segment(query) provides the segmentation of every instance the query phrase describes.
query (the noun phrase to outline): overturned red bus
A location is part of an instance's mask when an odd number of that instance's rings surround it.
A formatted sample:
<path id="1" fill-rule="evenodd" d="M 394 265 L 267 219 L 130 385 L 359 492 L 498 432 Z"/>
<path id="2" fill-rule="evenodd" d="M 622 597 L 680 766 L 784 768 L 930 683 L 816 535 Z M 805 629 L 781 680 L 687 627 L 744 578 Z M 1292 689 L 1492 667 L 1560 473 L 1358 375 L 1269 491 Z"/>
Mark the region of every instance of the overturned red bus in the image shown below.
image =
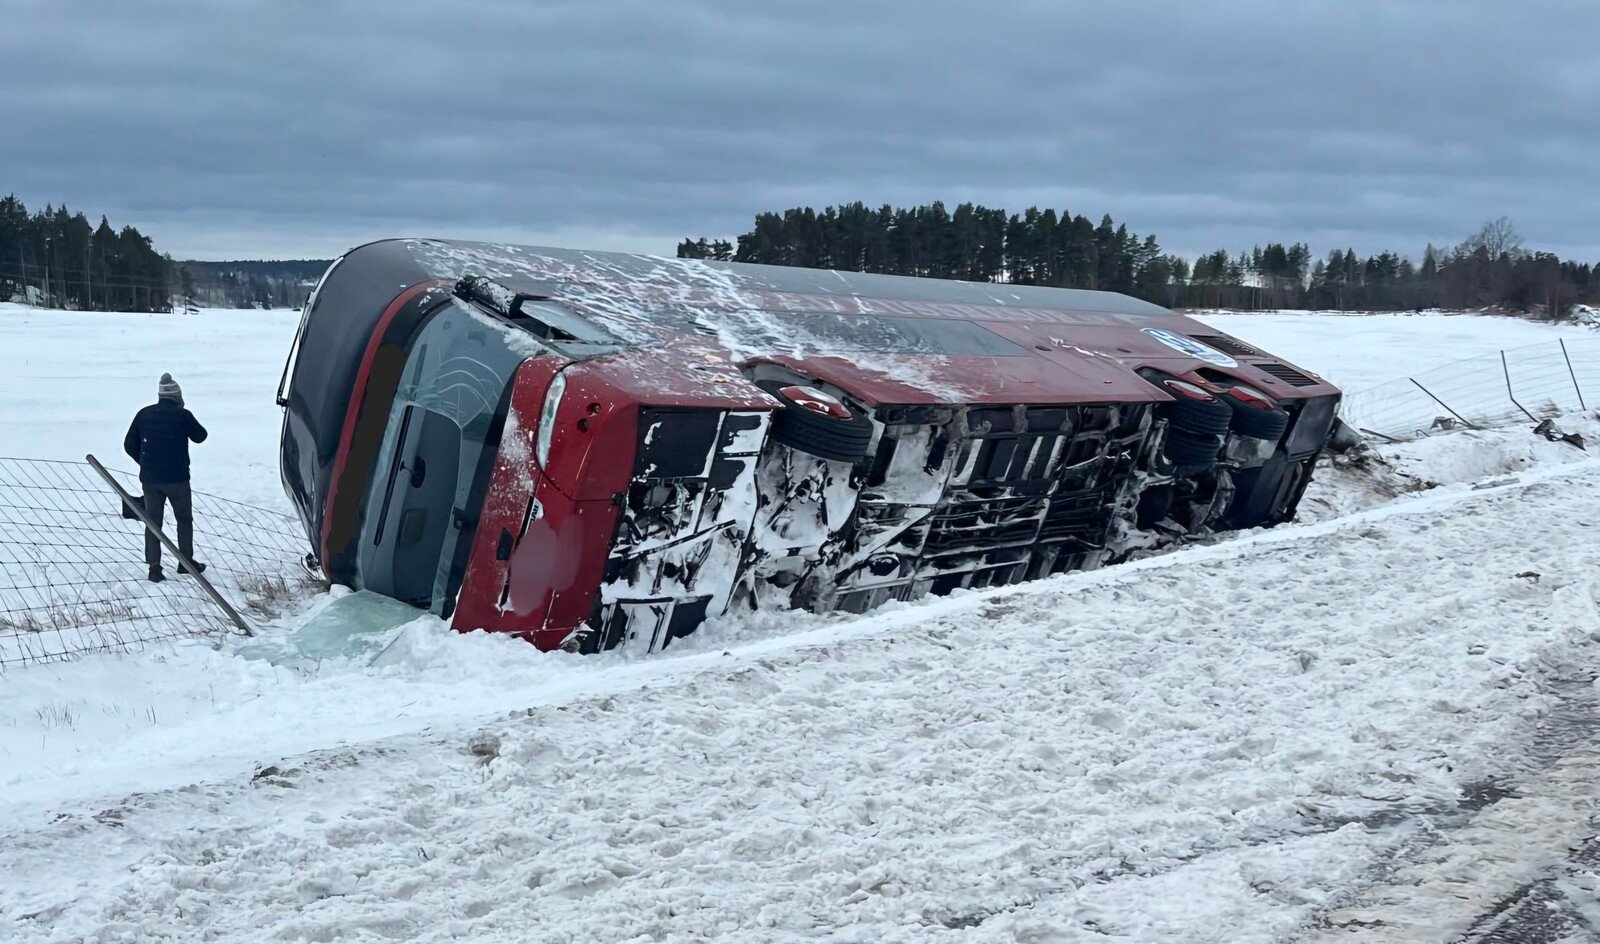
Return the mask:
<path id="1" fill-rule="evenodd" d="M 1317 377 L 1191 319 L 1119 294 L 433 240 L 389 240 L 359 247 L 333 263 L 307 306 L 282 384 L 282 477 L 326 578 L 433 610 L 460 628 L 521 633 L 541 647 L 597 651 L 625 643 L 662 649 L 712 616 L 758 606 L 861 612 L 883 603 L 1091 568 L 1185 535 L 1289 521 L 1332 426 L 1340 391 Z"/>

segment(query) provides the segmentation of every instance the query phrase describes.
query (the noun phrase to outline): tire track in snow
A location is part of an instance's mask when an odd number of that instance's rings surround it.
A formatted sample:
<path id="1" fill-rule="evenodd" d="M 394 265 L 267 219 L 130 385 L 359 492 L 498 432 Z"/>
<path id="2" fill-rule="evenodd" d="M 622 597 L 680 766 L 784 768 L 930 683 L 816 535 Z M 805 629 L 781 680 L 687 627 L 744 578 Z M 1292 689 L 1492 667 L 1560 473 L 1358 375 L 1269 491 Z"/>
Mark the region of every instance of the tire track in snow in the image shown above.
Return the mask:
<path id="1" fill-rule="evenodd" d="M 1600 551 L 1581 529 L 1594 526 L 1600 483 L 1573 477 L 1488 493 L 1420 497 L 1398 512 L 1179 552 L 1116 569 L 913 608 L 720 654 L 690 657 L 654 685 L 539 706 L 491 725 L 500 747 L 486 763 L 455 739 L 402 738 L 292 764 L 300 771 L 255 784 L 201 786 L 134 799 L 119 811 L 10 834 L 0 872 L 0 914 L 20 940 L 328 937 L 507 940 L 692 940 L 731 935 L 778 942 L 827 935 L 894 942 L 956 933 L 967 939 L 1283 940 L 1373 870 L 1407 836 L 1357 822 L 1383 811 L 1447 808 L 1467 785 L 1520 769 L 1519 740 L 1556 701 L 1543 682 L 1555 663 L 1580 657 L 1598 623 L 1588 586 Z M 1539 584 L 1511 576 L 1534 567 L 1546 575 Z M 1431 517 L 1456 505 L 1473 513 Z"/>
<path id="2" fill-rule="evenodd" d="M 1457 940 L 1467 944 L 1552 944 L 1577 933 L 1587 940 L 1600 933 L 1596 870 L 1600 863 L 1600 847 L 1592 839 L 1600 802 L 1593 791 L 1600 778 L 1600 738 L 1560 759 L 1548 770 L 1519 783 L 1515 793 L 1485 808 L 1466 825 L 1447 831 L 1398 868 L 1390 881 L 1364 892 L 1355 903 L 1330 912 L 1319 921 L 1328 927 L 1301 939 L 1307 944 L 1336 941 L 1406 944 Z"/>
<path id="3" fill-rule="evenodd" d="M 1305 935 L 1304 944 L 1343 941 L 1359 944 L 1413 944 L 1445 940 L 1471 944 L 1547 944 L 1600 937 L 1600 840 L 1594 837 L 1600 822 L 1600 798 L 1593 790 L 1600 777 L 1600 703 L 1592 666 L 1586 678 L 1558 685 L 1564 701 L 1544 722 L 1534 748 L 1536 769 L 1495 790 L 1493 800 L 1469 818 L 1429 832 L 1422 845 L 1384 868 L 1385 879 L 1362 891 L 1355 901 L 1319 917 L 1317 930 Z"/>
<path id="4" fill-rule="evenodd" d="M 1518 890 L 1510 900 L 1498 904 L 1492 914 L 1479 922 L 1466 938 L 1466 944 L 1575 944 L 1600 937 L 1600 840 L 1591 839 L 1567 860 L 1554 866 L 1534 882 Z"/>

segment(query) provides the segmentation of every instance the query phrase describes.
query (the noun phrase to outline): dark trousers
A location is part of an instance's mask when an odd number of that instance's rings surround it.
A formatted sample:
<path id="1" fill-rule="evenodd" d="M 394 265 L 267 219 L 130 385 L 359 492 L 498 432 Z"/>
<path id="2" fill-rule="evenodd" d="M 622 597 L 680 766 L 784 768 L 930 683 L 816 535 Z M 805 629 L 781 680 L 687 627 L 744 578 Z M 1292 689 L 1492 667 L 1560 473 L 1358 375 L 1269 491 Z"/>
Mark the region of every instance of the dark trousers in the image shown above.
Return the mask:
<path id="1" fill-rule="evenodd" d="M 185 556 L 193 561 L 193 529 L 191 485 L 187 482 L 163 484 L 144 481 L 144 510 L 154 524 L 159 528 L 163 522 L 164 503 L 171 502 L 177 527 L 177 541 L 180 549 Z M 145 559 L 148 566 L 155 568 L 161 565 L 161 545 L 158 538 L 147 529 L 145 539 Z"/>

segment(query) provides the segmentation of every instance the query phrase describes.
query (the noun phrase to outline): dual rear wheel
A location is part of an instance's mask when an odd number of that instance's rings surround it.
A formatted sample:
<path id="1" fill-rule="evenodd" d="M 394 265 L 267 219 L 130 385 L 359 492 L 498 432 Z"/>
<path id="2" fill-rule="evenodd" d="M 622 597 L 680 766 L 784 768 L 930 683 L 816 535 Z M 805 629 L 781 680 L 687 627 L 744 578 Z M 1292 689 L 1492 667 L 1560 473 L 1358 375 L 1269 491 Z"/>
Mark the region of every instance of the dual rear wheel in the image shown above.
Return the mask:
<path id="1" fill-rule="evenodd" d="M 1164 407 L 1170 427 L 1165 446 L 1165 455 L 1177 467 L 1180 474 L 1195 474 L 1207 471 L 1218 463 L 1225 436 L 1230 430 L 1241 436 L 1277 443 L 1287 428 L 1290 416 L 1263 393 L 1245 385 L 1235 385 L 1219 393 L 1214 393 L 1198 384 L 1168 375 L 1149 378 L 1174 399 Z"/>

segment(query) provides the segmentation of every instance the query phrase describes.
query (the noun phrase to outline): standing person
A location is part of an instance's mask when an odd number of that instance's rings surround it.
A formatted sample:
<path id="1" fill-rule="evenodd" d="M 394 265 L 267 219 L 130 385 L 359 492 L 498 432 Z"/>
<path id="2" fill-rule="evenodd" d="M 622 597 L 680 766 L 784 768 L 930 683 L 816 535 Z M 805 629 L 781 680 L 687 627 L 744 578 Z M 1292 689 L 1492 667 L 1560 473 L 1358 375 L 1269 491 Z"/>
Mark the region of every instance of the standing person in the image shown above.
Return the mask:
<path id="1" fill-rule="evenodd" d="M 170 501 L 177 524 L 178 544 L 184 556 L 193 562 L 193 529 L 189 442 L 200 443 L 207 439 L 208 432 L 185 407 L 181 389 L 169 373 L 163 373 L 159 381 L 157 402 L 140 410 L 134 418 L 124 441 L 125 452 L 139 464 L 146 513 L 157 527 L 162 525 L 164 504 Z M 155 534 L 147 529 L 145 540 L 145 556 L 151 583 L 165 580 L 161 564 L 161 545 Z M 180 561 L 178 573 L 187 574 L 187 569 Z M 197 571 L 203 571 L 206 565 L 196 562 Z"/>

